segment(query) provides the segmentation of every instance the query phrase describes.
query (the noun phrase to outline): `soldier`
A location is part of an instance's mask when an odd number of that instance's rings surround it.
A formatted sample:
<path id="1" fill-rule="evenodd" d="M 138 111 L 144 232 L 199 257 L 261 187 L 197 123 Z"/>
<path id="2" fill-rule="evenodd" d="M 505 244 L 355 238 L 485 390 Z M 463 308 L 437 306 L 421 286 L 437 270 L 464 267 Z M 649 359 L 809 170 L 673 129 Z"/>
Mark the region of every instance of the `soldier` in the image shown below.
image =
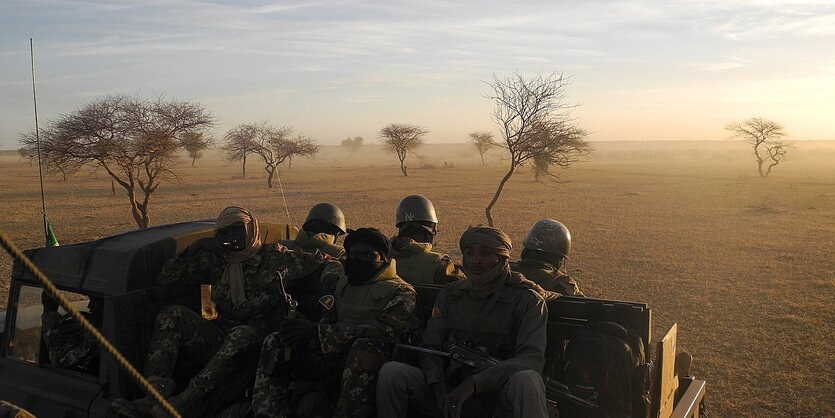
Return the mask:
<path id="1" fill-rule="evenodd" d="M 437 232 L 437 219 L 435 210 L 431 201 L 422 195 L 411 195 L 402 199 L 397 208 L 396 225 L 398 229 L 398 235 L 391 240 L 392 246 L 391 256 L 397 260 L 397 274 L 406 281 L 412 284 L 445 284 L 455 281 L 464 279 L 463 274 L 458 267 L 453 264 L 449 256 L 432 251 L 434 238 Z"/>
<path id="2" fill-rule="evenodd" d="M 282 240 L 281 244 L 292 250 L 297 250 L 312 253 L 318 250 L 331 257 L 338 258 L 344 254 L 344 250 L 341 245 L 335 244 L 336 238 L 346 233 L 346 224 L 343 212 L 335 205 L 328 203 L 318 203 L 311 208 L 301 229 L 294 240 Z"/>
<path id="3" fill-rule="evenodd" d="M 205 238 L 194 242 L 164 267 L 158 282 L 162 284 L 173 283 L 212 283 L 212 300 L 217 307 L 218 317 L 213 321 L 205 320 L 197 313 L 185 307 L 176 305 L 162 307 L 156 318 L 148 354 L 144 366 L 144 375 L 167 398 L 174 393 L 173 375 L 178 356 L 182 355 L 203 367 L 180 394 L 169 399 L 172 405 L 183 414 L 207 400 L 209 395 L 233 374 L 249 366 L 251 358 L 256 355 L 265 335 L 277 329 L 287 309 L 285 302 L 277 296 L 281 287 L 278 272 L 282 272 L 288 287 L 320 273 L 325 263 L 323 255 L 289 251 L 273 245 L 262 245 L 256 218 L 246 209 L 233 206 L 223 210 L 216 220 L 214 237 Z M 112 403 L 113 410 L 128 416 L 167 415 L 151 396 L 135 400 L 117 399 Z"/>
<path id="4" fill-rule="evenodd" d="M 415 304 L 415 293 L 412 286 L 400 279 L 396 273 L 395 260 L 388 260 L 389 240 L 376 229 L 361 228 L 349 233 L 345 240 L 346 255 L 343 277 L 338 280 L 332 293 L 321 298 L 323 310 L 321 321 L 317 324 L 304 319 L 287 320 L 278 332 L 268 336 L 261 350 L 252 405 L 255 417 L 275 416 L 283 417 L 292 416 L 292 386 L 301 386 L 295 379 L 321 379 L 330 376 L 341 376 L 341 389 L 334 417 L 365 417 L 373 415 L 377 371 L 389 356 L 395 339 L 410 330 Z M 283 354 L 288 347 L 299 357 L 288 362 Z M 337 271 L 342 267 L 339 263 L 331 262 L 326 270 Z"/>
<path id="5" fill-rule="evenodd" d="M 568 257 L 571 246 L 571 236 L 569 230 L 560 222 L 550 219 L 541 219 L 534 224 L 523 241 L 523 248 L 520 261 L 511 264 L 511 269 L 522 274 L 528 279 L 536 283 L 546 290 L 568 296 L 585 296 L 579 289 L 577 282 L 565 272 L 565 261 Z"/>
<path id="6" fill-rule="evenodd" d="M 380 371 L 377 392 L 377 403 L 380 416 L 405 418 L 410 406 L 422 413 L 432 416 L 460 417 L 464 409 L 472 416 L 491 416 L 497 402 L 504 416 L 525 417 L 547 417 L 545 387 L 539 372 L 543 368 L 546 343 L 547 309 L 539 289 L 519 274 L 511 271 L 508 262 L 512 246 L 510 238 L 497 228 L 475 227 L 467 230 L 460 239 L 464 269 L 467 279 L 447 285 L 438 296 L 423 336 L 425 348 L 447 351 L 453 344 L 466 345 L 502 360 L 499 364 L 475 372 L 453 361 L 445 368 L 443 357 L 431 354 L 421 354 L 420 368 L 397 362 L 387 362 Z"/>
<path id="7" fill-rule="evenodd" d="M 69 313 L 62 315 L 58 312 L 58 302 L 51 297 L 45 289 L 42 294 L 43 313 L 41 317 L 43 338 L 47 351 L 49 362 L 56 367 L 71 369 L 90 374 L 96 374 L 98 370 L 99 348 L 96 342 Z M 102 299 L 97 297 L 90 297 L 88 304 L 88 312 L 81 312 L 95 327 L 100 328 L 102 321 Z"/>

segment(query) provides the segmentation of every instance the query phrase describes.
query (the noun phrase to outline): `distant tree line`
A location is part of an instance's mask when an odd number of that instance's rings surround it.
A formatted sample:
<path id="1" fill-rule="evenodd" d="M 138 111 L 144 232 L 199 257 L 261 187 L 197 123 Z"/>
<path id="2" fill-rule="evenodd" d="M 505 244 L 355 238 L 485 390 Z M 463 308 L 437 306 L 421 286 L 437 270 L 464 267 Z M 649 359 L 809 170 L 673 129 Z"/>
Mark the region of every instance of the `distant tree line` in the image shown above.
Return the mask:
<path id="1" fill-rule="evenodd" d="M 22 134 L 20 156 L 31 161 L 37 157 L 35 150 L 40 143 L 40 157 L 47 172 L 69 177 L 88 167 L 93 171 L 103 169 L 111 179 L 114 190 L 117 184 L 126 192 L 133 217 L 139 229 L 151 225 L 150 206 L 153 195 L 163 181 L 182 183 L 174 169 L 179 163 L 179 155 L 186 153 L 193 166 L 215 142 L 210 133 L 216 122 L 210 112 L 198 103 L 164 98 L 144 99 L 123 95 L 111 95 L 96 99 L 71 113 L 62 114 L 39 130 L 39 136 L 34 132 Z M 510 166 L 485 211 L 488 223 L 493 226 L 492 209 L 511 175 L 526 162 L 532 161 L 537 178 L 556 177 L 550 167 L 568 167 L 590 151 L 586 138 L 587 134 L 567 112 L 572 107 L 563 103 L 564 90 L 570 79 L 554 73 L 549 76 L 540 75 L 530 78 L 517 74 L 504 79 L 494 76 L 490 98 L 495 104 L 493 119 L 499 127 L 500 140 L 495 140 L 493 133 L 480 131 L 468 135 L 484 165 L 484 153 L 493 148 L 502 148 L 510 157 Z M 273 187 L 273 180 L 282 164 L 290 169 L 294 158 L 314 158 L 322 148 L 315 139 L 288 126 L 275 126 L 265 122 L 249 122 L 234 126 L 224 134 L 221 149 L 226 160 L 241 162 L 243 178 L 247 176 L 247 164 L 254 157 L 265 169 L 268 189 Z M 423 144 L 428 129 L 411 123 L 390 123 L 378 131 L 379 142 L 397 156 L 402 176 L 409 176 L 407 157 Z M 343 139 L 341 145 L 348 155 L 353 155 L 365 144 L 362 136 Z"/>

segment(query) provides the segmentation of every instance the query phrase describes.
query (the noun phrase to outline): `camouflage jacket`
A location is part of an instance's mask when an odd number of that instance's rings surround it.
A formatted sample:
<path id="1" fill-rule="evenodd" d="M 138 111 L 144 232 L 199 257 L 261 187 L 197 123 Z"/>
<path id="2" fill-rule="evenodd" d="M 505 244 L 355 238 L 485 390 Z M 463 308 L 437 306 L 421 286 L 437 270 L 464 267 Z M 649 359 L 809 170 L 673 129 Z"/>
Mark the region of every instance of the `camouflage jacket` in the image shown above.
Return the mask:
<path id="1" fill-rule="evenodd" d="M 278 271 L 286 271 L 284 278 L 285 287 L 291 294 L 293 288 L 305 280 L 318 280 L 326 260 L 320 253 L 310 254 L 298 251 L 290 251 L 279 245 L 264 244 L 258 253 L 243 262 L 244 287 L 245 301 L 236 305 L 232 300 L 230 284 L 222 278 L 227 262 L 221 254 L 209 251 L 199 251 L 193 255 L 176 257 L 165 265 L 158 280 L 159 284 L 178 283 L 212 284 L 212 300 L 217 306 L 219 325 L 231 326 L 247 324 L 268 332 L 275 330 L 285 315 L 287 307 L 280 290 Z"/>
<path id="2" fill-rule="evenodd" d="M 342 276 L 335 285 L 332 293 L 323 297 L 323 303 L 324 308 L 318 330 L 320 344 L 322 352 L 327 354 L 346 353 L 358 338 L 372 338 L 381 339 L 388 343 L 393 343 L 400 336 L 411 331 L 414 326 L 414 313 L 416 305 L 416 294 L 413 287 L 396 276 L 395 262 L 393 260 L 389 265 L 375 276 L 371 281 L 390 281 L 395 288 L 390 294 L 392 296 L 378 304 L 383 306 L 374 319 L 364 322 L 340 320 L 335 298 L 339 297 L 338 287 L 346 285 L 347 279 L 344 272 L 339 264 L 339 270 L 330 268 L 330 272 L 323 273 L 341 274 Z M 324 302 L 329 296 L 331 301 Z"/>
<path id="3" fill-rule="evenodd" d="M 431 251 L 433 247 L 431 243 L 417 242 L 410 238 L 395 237 L 391 238 L 392 249 L 391 254 L 397 261 L 397 274 L 410 284 L 429 284 L 444 285 L 451 282 L 466 279 L 460 268 L 452 262 L 448 255 Z"/>
<path id="4" fill-rule="evenodd" d="M 546 338 L 548 315 L 547 307 L 538 287 L 534 288 L 529 282 L 523 281 L 518 284 L 502 286 L 490 296 L 482 299 L 472 297 L 468 291 L 472 287 L 469 280 L 449 283 L 438 295 L 423 335 L 423 346 L 438 350 L 447 350 L 451 344 L 457 342 L 453 334 L 467 333 L 489 337 L 506 332 L 511 337 L 509 352 L 499 364 L 491 366 L 472 375 L 477 393 L 497 391 L 511 375 L 522 370 L 542 371 L 545 362 Z M 435 355 L 421 355 L 421 367 L 429 385 L 445 380 L 444 360 Z M 454 318 L 448 314 L 452 311 L 458 312 L 459 316 Z M 470 324 L 470 329 L 461 329 L 462 325 Z M 503 315 L 509 311 L 511 315 Z"/>
<path id="5" fill-rule="evenodd" d="M 297 234 L 296 238 L 292 240 L 283 240 L 279 242 L 290 250 L 299 251 L 303 251 L 313 253 L 318 250 L 324 254 L 337 259 L 345 253 L 344 249 L 341 245 L 335 244 L 336 237 L 332 235 L 324 233 L 312 234 L 301 229 Z"/>
<path id="6" fill-rule="evenodd" d="M 54 366 L 64 368 L 79 370 L 85 372 L 91 372 L 95 370 L 99 356 L 99 350 L 96 342 L 70 314 L 62 315 L 56 311 L 43 312 L 42 319 L 43 338 L 47 351 L 49 360 Z"/>
<path id="7" fill-rule="evenodd" d="M 551 264 L 537 259 L 527 258 L 511 263 L 511 269 L 522 274 L 528 279 L 536 283 L 547 291 L 554 292 L 567 296 L 577 296 L 581 297 L 585 296 L 580 290 L 577 282 L 569 276 L 557 269 Z"/>

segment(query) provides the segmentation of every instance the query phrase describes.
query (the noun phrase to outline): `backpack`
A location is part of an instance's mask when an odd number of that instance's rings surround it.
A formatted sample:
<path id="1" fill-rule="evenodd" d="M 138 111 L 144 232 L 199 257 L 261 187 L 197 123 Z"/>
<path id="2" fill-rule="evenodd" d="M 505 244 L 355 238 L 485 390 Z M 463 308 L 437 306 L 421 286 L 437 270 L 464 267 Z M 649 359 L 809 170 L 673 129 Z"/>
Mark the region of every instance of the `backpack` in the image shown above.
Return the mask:
<path id="1" fill-rule="evenodd" d="M 615 322 L 590 322 L 571 336 L 567 345 L 563 373 L 565 383 L 574 395 L 598 404 L 598 409 L 591 410 L 569 403 L 559 406 L 561 416 L 570 417 L 621 417 L 644 418 L 649 417 L 650 407 L 650 385 L 651 365 L 646 362 L 642 338 L 633 331 Z"/>

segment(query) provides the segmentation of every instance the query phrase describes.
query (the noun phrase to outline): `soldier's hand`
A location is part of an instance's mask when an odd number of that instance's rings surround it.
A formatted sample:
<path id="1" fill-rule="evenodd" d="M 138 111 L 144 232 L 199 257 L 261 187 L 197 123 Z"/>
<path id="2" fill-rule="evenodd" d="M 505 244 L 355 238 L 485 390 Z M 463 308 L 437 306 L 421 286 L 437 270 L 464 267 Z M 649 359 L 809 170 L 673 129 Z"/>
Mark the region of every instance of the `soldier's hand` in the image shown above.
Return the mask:
<path id="1" fill-rule="evenodd" d="M 42 296 L 41 299 L 43 307 L 43 312 L 54 312 L 58 310 L 59 304 L 56 300 L 51 297 L 48 291 L 45 288 L 42 292 Z"/>
<path id="2" fill-rule="evenodd" d="M 185 257 L 190 257 L 196 255 L 198 252 L 203 251 L 218 253 L 222 253 L 223 249 L 219 241 L 214 237 L 207 237 L 196 240 L 192 243 L 183 251 L 182 256 Z"/>
<path id="3" fill-rule="evenodd" d="M 318 325 L 306 319 L 300 318 L 298 319 L 287 319 L 279 326 L 279 335 L 281 343 L 287 346 L 305 344 L 314 339 L 318 339 Z"/>
<path id="4" fill-rule="evenodd" d="M 464 402 L 472 396 L 475 392 L 475 385 L 472 377 L 468 377 L 462 382 L 451 392 L 446 396 L 446 416 L 450 418 L 460 418 L 462 415 L 462 410 Z"/>

